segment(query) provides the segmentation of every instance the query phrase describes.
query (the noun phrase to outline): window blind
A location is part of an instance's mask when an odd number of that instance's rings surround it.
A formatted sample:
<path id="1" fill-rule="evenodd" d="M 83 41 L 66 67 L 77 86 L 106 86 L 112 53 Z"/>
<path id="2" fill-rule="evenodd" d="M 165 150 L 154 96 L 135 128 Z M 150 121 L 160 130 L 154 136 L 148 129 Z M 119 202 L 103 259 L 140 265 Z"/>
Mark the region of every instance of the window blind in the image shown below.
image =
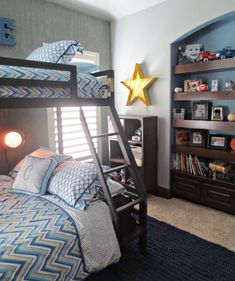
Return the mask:
<path id="1" fill-rule="evenodd" d="M 82 127 L 80 120 L 79 111 L 79 107 L 64 107 L 60 108 L 53 108 L 53 123 L 54 131 L 55 147 L 57 152 L 67 154 L 80 161 L 90 161 L 92 158 Z M 96 107 L 93 106 L 89 107 L 84 107 L 82 108 L 84 112 L 91 135 L 97 135 L 97 111 Z M 99 53 L 88 51 L 84 51 L 83 55 L 79 53 L 74 57 L 73 61 L 77 61 L 88 62 L 99 64 Z M 94 144 L 97 150 L 97 141 L 98 140 L 94 139 Z"/>

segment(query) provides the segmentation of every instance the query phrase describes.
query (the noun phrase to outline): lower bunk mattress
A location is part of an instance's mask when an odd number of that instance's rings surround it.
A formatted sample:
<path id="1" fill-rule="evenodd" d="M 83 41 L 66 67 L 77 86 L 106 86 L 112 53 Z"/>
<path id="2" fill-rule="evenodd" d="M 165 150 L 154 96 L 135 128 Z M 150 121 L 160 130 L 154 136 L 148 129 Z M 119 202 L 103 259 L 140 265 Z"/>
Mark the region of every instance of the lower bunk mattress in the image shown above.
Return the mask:
<path id="1" fill-rule="evenodd" d="M 120 251 L 118 243 L 113 227 L 109 209 L 105 202 L 99 201 L 92 203 L 86 211 L 81 211 L 67 206 L 62 202 L 52 196 L 46 196 L 40 197 L 18 194 L 11 192 L 10 186 L 13 182 L 6 176 L 0 178 L 0 280 L 38 280 L 42 281 L 47 280 L 83 280 L 92 272 L 98 271 L 119 260 L 120 256 Z"/>
<path id="2" fill-rule="evenodd" d="M 25 79 L 33 80 L 50 81 L 61 81 L 65 82 L 70 80 L 70 73 L 67 71 L 62 71 L 50 69 L 41 69 L 37 68 L 21 67 L 0 65 L 0 78 Z M 0 86 L 0 98 L 71 98 L 70 88 L 61 88 L 37 87 L 15 86 Z M 89 74 L 77 73 L 77 87 L 78 91 L 77 93 L 78 97 L 85 98 L 106 98 L 110 95 L 109 86 L 99 79 Z M 56 69 L 56 63 L 55 66 Z"/>

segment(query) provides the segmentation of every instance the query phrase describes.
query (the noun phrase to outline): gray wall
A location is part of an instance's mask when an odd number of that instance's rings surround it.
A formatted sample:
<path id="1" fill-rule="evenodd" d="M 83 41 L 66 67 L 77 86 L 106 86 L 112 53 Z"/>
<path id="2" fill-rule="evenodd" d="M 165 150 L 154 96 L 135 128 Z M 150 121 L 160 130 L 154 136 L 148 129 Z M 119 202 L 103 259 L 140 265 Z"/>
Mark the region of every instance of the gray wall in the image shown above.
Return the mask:
<path id="1" fill-rule="evenodd" d="M 198 0 L 191 1 L 187 0 L 169 0 L 140 12 L 120 19 L 112 23 L 111 29 L 112 39 L 112 57 L 113 67 L 115 71 L 115 104 L 117 109 L 120 114 L 134 114 L 137 112 L 140 114 L 159 115 L 159 152 L 158 159 L 159 163 L 158 167 L 159 181 L 159 185 L 165 188 L 169 188 L 170 150 L 170 130 L 171 122 L 170 115 L 171 94 L 170 90 L 171 76 L 171 57 L 170 48 L 171 44 L 181 36 L 215 18 L 227 13 L 235 10 L 235 1 L 227 0 L 221 1 L 207 0 L 202 1 Z M 135 102 L 132 106 L 126 107 L 126 102 L 128 95 L 128 91 L 120 82 L 131 78 L 134 70 L 135 63 L 142 63 L 144 74 L 149 77 L 156 76 L 160 79 L 150 88 L 149 92 L 153 105 L 146 107 L 139 101 Z"/>
<path id="2" fill-rule="evenodd" d="M 34 49 L 42 45 L 43 42 L 51 42 L 66 39 L 70 39 L 79 40 L 88 50 L 100 52 L 100 61 L 101 69 L 110 69 L 111 63 L 110 22 L 99 19 L 80 13 L 47 2 L 43 0 L 0 0 L 0 16 L 7 17 L 15 19 L 16 23 L 15 33 L 17 41 L 16 45 L 13 47 L 0 46 L 0 56 L 19 58 L 24 58 Z M 22 130 L 27 137 L 27 141 L 21 150 L 9 151 L 9 157 L 11 166 L 15 164 L 22 156 L 31 151 L 39 145 L 43 145 L 48 146 L 47 125 L 47 119 L 46 110 L 26 110 L 16 111 L 12 110 L 4 111 L 0 111 L 0 129 L 5 128 L 14 127 Z M 0 173 L 7 172 L 7 167 L 3 160 L 0 163 Z M 0 159 L 3 159 L 3 152 L 0 148 Z"/>

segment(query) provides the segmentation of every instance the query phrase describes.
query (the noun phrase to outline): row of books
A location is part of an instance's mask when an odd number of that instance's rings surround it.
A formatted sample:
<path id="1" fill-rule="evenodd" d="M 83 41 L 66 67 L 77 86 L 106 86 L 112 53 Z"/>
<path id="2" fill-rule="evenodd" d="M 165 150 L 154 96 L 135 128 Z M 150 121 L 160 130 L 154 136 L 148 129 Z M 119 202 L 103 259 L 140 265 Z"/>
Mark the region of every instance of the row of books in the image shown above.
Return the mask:
<path id="1" fill-rule="evenodd" d="M 175 156 L 173 164 L 173 168 L 180 171 L 187 172 L 193 175 L 206 176 L 208 175 L 209 168 L 207 164 L 204 162 L 199 160 L 197 156 L 194 156 L 187 154 L 176 153 Z"/>

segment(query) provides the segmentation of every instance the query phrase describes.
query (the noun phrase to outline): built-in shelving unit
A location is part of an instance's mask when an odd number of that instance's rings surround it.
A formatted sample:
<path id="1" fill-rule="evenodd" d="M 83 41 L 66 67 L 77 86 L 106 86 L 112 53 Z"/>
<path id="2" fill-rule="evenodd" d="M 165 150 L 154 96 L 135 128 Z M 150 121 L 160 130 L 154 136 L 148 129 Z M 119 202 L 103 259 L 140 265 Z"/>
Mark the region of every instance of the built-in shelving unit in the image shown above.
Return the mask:
<path id="1" fill-rule="evenodd" d="M 182 85 L 184 80 L 190 79 L 201 78 L 201 76 L 209 82 L 213 79 L 218 79 L 220 75 L 226 79 L 234 80 L 235 62 L 235 58 L 218 60 L 199 63 L 194 63 L 182 65 L 174 65 L 172 71 L 172 106 L 171 111 L 174 107 L 181 108 L 187 108 L 192 110 L 192 102 L 197 101 L 207 101 L 216 105 L 225 103 L 227 107 L 235 105 L 235 90 L 229 91 L 224 91 L 224 85 L 221 85 L 221 90 L 214 92 L 209 92 L 173 93 L 174 87 Z M 172 195 L 186 199 L 209 206 L 235 214 L 235 181 L 218 179 L 193 174 L 174 169 L 171 169 L 171 187 Z M 206 130 L 220 134 L 235 135 L 235 122 L 230 122 L 226 120 L 222 121 L 198 120 L 192 120 L 186 115 L 186 120 L 172 120 L 172 146 L 171 150 L 172 156 L 177 153 L 179 154 L 196 156 L 207 161 L 220 160 L 235 163 L 235 152 L 229 149 L 225 150 L 212 149 L 207 147 L 198 147 L 187 145 L 178 145 L 174 143 L 175 130 L 181 129 L 196 130 Z M 172 53 L 176 61 L 177 54 L 176 50 L 172 49 Z M 180 42 L 174 45 L 177 49 Z"/>

